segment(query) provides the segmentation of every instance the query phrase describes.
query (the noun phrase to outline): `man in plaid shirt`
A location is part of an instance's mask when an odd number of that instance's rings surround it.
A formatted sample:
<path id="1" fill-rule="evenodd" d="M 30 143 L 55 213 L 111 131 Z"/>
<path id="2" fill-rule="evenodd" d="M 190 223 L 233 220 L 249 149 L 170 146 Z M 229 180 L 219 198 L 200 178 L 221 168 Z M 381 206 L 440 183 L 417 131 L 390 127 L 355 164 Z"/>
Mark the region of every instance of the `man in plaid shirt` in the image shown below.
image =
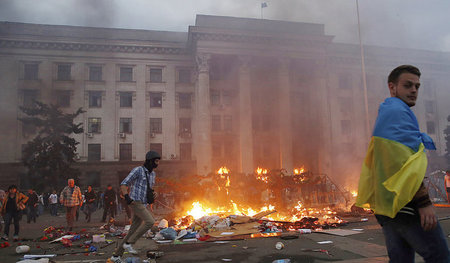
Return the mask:
<path id="1" fill-rule="evenodd" d="M 75 186 L 74 179 L 68 179 L 68 186 L 65 187 L 62 191 L 60 195 L 60 203 L 64 205 L 66 208 L 66 217 L 68 229 L 70 231 L 72 231 L 73 227 L 73 225 L 77 210 L 83 204 L 81 191 L 79 187 Z"/>
<path id="2" fill-rule="evenodd" d="M 146 155 L 146 159 L 143 166 L 135 167 L 121 183 L 120 189 L 126 201 L 134 213 L 130 230 L 119 246 L 118 246 L 110 260 L 115 263 L 119 263 L 124 262 L 120 259 L 125 250 L 133 255 L 138 253 L 132 246 L 146 231 L 152 227 L 155 222 L 155 220 L 150 212 L 146 207 L 148 202 L 147 197 L 147 191 L 148 187 L 153 188 L 155 181 L 155 172 L 153 171 L 158 165 L 161 157 L 156 151 L 149 151 Z"/>

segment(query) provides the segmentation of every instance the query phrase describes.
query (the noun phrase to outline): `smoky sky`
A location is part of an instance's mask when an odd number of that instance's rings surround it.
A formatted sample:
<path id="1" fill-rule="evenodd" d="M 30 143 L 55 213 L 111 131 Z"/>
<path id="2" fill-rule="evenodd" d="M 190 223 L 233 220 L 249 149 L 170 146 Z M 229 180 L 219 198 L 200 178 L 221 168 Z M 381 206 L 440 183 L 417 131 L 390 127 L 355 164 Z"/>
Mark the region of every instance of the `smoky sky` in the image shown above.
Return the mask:
<path id="1" fill-rule="evenodd" d="M 356 0 L 224 0 L 220 1 L 206 0 L 41 0 L 0 0 L 0 21 L 46 24 L 157 30 L 186 32 L 189 25 L 195 25 L 195 15 L 200 14 L 255 18 L 261 18 L 261 2 L 266 2 L 268 7 L 263 9 L 263 19 L 281 20 L 324 24 L 326 34 L 334 36 L 334 41 L 344 43 L 358 43 Z M 398 47 L 442 51 L 450 52 L 450 17 L 447 13 L 450 9 L 450 0 L 359 0 L 362 39 L 364 44 L 381 46 Z"/>

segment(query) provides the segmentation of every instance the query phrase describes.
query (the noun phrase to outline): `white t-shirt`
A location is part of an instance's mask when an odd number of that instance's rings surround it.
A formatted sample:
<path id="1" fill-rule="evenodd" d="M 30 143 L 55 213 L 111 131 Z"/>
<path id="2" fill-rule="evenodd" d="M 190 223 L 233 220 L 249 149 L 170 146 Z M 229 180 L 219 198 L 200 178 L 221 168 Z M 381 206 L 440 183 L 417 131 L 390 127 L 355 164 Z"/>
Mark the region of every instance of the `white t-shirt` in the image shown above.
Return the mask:
<path id="1" fill-rule="evenodd" d="M 49 203 L 52 204 L 56 204 L 58 201 L 58 195 L 56 194 L 51 194 L 49 197 Z"/>

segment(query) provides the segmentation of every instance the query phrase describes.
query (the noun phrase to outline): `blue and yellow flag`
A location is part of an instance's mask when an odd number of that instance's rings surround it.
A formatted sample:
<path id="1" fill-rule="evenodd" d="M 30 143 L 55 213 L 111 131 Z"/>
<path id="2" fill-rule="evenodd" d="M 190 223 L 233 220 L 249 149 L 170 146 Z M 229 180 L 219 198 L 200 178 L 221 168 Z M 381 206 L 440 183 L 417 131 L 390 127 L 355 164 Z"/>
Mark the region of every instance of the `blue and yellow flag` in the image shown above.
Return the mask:
<path id="1" fill-rule="evenodd" d="M 424 149 L 436 149 L 432 140 L 428 135 L 420 132 L 418 123 L 416 117 L 407 104 L 398 98 L 392 97 L 385 100 L 380 106 L 373 134 L 362 169 L 359 184 L 356 206 L 372 209 L 376 214 L 388 216 L 394 218 L 398 211 L 411 201 L 415 194 L 418 190 L 424 178 L 427 165 L 427 159 Z"/>

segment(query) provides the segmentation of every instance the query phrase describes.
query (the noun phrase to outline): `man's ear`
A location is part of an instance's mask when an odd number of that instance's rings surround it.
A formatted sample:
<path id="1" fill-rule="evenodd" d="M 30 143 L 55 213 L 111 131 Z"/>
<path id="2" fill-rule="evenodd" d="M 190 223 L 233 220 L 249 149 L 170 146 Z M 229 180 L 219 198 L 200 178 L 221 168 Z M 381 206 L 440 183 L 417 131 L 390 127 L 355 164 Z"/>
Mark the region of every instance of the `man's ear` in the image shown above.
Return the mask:
<path id="1" fill-rule="evenodd" d="M 388 86 L 390 93 L 391 96 L 394 97 L 396 96 L 396 87 L 394 83 L 392 82 L 390 82 L 389 81 Z"/>

